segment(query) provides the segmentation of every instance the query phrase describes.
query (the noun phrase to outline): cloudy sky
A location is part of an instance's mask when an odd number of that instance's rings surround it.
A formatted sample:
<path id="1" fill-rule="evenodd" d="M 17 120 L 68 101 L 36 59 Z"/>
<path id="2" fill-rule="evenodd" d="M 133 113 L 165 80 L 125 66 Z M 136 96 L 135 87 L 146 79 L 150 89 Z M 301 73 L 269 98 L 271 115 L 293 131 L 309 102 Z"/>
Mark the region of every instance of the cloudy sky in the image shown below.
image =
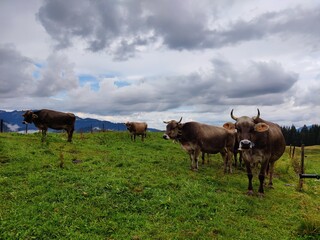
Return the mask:
<path id="1" fill-rule="evenodd" d="M 281 125 L 300 126 L 320 123 L 320 27 L 320 0 L 237 0 L 163 0 L 159 1 L 141 0 L 46 0 L 0 0 L 0 109 L 9 110 L 36 109 L 46 108 L 71 112 L 83 117 L 93 117 L 115 122 L 136 121 L 147 121 L 150 127 L 164 129 L 163 120 L 179 119 L 182 115 L 184 121 L 197 121 L 219 126 L 230 119 L 230 112 L 233 108 L 235 115 L 255 116 L 259 107 L 262 118 L 276 122 Z"/>

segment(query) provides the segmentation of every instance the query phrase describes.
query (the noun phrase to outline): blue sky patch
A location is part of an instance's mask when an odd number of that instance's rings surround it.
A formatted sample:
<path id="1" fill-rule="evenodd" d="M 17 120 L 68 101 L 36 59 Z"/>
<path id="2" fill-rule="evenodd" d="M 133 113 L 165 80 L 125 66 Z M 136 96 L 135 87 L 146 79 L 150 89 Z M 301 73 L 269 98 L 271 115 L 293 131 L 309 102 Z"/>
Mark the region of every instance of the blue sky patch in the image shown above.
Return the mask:
<path id="1" fill-rule="evenodd" d="M 78 76 L 79 82 L 80 82 L 80 86 L 83 86 L 88 83 L 90 84 L 92 90 L 94 91 L 98 91 L 100 87 L 99 85 L 99 81 L 97 77 L 91 75 L 87 75 L 86 74 Z"/>
<path id="2" fill-rule="evenodd" d="M 127 86 L 130 86 L 131 84 L 125 81 L 115 81 L 114 84 L 115 85 L 119 88 Z"/>

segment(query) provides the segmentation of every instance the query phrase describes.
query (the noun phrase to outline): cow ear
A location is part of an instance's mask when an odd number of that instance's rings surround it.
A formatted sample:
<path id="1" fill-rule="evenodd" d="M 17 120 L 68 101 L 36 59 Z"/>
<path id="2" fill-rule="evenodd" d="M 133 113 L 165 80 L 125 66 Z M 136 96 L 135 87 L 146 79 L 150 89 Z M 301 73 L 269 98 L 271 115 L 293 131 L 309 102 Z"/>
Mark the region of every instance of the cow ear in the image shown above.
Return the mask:
<path id="1" fill-rule="evenodd" d="M 32 114 L 32 118 L 35 119 L 39 117 L 35 114 Z"/>
<path id="2" fill-rule="evenodd" d="M 223 126 L 224 128 L 228 130 L 235 131 L 235 124 L 231 122 L 226 122 L 228 123 L 224 123 Z"/>
<path id="3" fill-rule="evenodd" d="M 268 130 L 269 130 L 269 125 L 268 125 L 264 123 L 259 123 L 255 125 L 254 130 L 257 132 L 264 132 Z"/>

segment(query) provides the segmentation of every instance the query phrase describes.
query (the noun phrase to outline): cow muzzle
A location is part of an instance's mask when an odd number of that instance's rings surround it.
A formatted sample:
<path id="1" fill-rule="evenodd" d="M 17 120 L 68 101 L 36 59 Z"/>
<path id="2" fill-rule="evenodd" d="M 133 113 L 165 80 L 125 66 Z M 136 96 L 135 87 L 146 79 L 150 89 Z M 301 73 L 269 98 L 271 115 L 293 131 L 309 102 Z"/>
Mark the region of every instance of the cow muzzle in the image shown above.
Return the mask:
<path id="1" fill-rule="evenodd" d="M 252 149 L 254 147 L 254 143 L 247 139 L 243 139 L 245 140 L 241 140 L 239 144 L 239 149 L 237 150 L 243 150 Z"/>
<path id="2" fill-rule="evenodd" d="M 164 134 L 163 137 L 163 139 L 168 140 L 171 138 L 166 134 Z"/>

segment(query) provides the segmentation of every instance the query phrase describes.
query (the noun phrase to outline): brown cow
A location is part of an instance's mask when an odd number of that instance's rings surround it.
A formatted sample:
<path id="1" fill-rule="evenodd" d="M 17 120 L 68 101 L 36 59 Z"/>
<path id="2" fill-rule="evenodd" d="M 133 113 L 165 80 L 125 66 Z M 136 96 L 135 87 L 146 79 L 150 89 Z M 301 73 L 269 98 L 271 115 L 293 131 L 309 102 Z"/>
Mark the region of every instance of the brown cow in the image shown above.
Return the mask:
<path id="1" fill-rule="evenodd" d="M 61 130 L 63 129 L 67 131 L 68 135 L 68 142 L 71 142 L 74 129 L 74 126 L 76 118 L 74 114 L 70 113 L 66 113 L 45 109 L 44 109 L 37 111 L 33 111 L 29 110 L 25 112 L 22 116 L 24 117 L 23 124 L 29 124 L 34 123 L 35 126 L 41 130 L 42 130 L 42 142 L 45 139 L 48 128 L 51 128 L 57 130 Z"/>
<path id="2" fill-rule="evenodd" d="M 234 131 L 229 130 L 227 129 L 231 123 L 227 123 L 223 126 L 226 128 L 202 124 L 203 123 L 193 122 L 181 123 L 182 118 L 178 122 L 174 120 L 168 121 L 163 122 L 167 124 L 166 128 L 166 132 L 162 137 L 167 140 L 171 139 L 179 141 L 183 149 L 188 152 L 190 157 L 192 170 L 198 170 L 198 157 L 201 152 L 205 153 L 214 154 L 220 153 L 224 161 L 224 172 L 232 172 L 232 159 L 235 136 Z"/>
<path id="3" fill-rule="evenodd" d="M 125 124 L 131 135 L 131 140 L 134 140 L 135 142 L 136 136 L 142 135 L 141 136 L 143 142 L 146 136 L 147 126 L 148 128 L 147 123 L 143 122 L 126 122 Z"/>
<path id="4" fill-rule="evenodd" d="M 259 174 L 260 186 L 258 192 L 260 197 L 264 195 L 264 181 L 266 173 L 270 172 L 269 182 L 269 186 L 272 187 L 272 180 L 274 168 L 274 163 L 281 157 L 285 150 L 286 143 L 280 128 L 277 124 L 260 119 L 260 112 L 258 108 L 258 116 L 250 118 L 246 116 L 236 117 L 233 114 L 233 109 L 231 112 L 231 118 L 236 121 L 235 126 L 237 133 L 237 138 L 239 142 L 239 149 L 242 153 L 242 157 L 245 162 L 249 182 L 248 187 L 248 196 L 253 194 L 252 180 L 253 176 L 251 169 L 252 165 L 257 163 L 261 163 L 260 173 Z"/>

